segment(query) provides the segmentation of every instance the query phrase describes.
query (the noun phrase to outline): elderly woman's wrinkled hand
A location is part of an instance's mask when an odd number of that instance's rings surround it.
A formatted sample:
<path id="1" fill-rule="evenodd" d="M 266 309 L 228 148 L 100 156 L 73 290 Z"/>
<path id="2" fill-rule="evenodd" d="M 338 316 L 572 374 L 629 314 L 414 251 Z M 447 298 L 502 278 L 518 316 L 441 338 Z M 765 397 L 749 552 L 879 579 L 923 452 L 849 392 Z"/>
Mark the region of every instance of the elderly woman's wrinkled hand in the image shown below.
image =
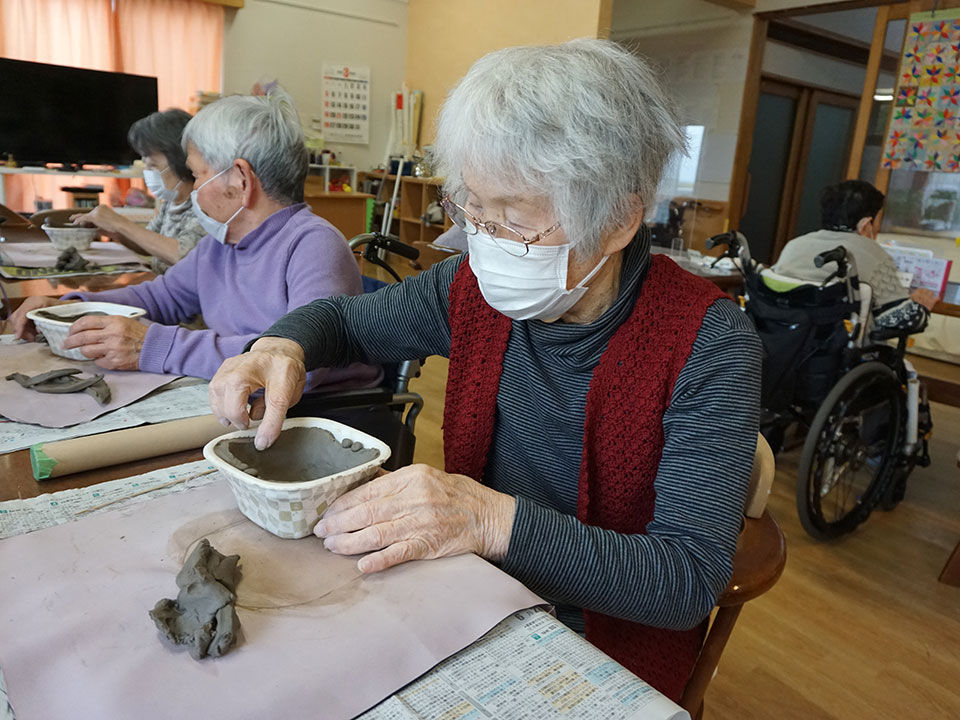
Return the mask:
<path id="1" fill-rule="evenodd" d="M 412 465 L 377 478 L 342 496 L 331 505 L 315 528 L 315 534 L 324 539 L 325 548 L 339 554 L 372 553 L 360 559 L 358 566 L 363 573 L 376 572 L 410 560 L 435 558 L 472 552 L 491 561 L 500 561 L 507 555 L 516 500 L 511 496 L 494 491 L 465 476 L 449 474 L 427 465 Z"/>
<path id="2" fill-rule="evenodd" d="M 64 349 L 79 349 L 84 356 L 94 360 L 95 364 L 105 369 L 124 370 L 139 370 L 139 358 L 148 327 L 137 319 L 114 316 L 87 316 L 74 321 L 63 344 Z"/>
<path id="3" fill-rule="evenodd" d="M 33 310 L 56 305 L 80 302 L 76 300 L 59 300 L 54 298 L 41 296 L 34 296 L 25 299 L 9 319 L 11 329 L 17 339 L 32 341 L 36 339 L 37 333 L 33 321 L 27 318 L 27 313 Z"/>
<path id="4" fill-rule="evenodd" d="M 938 295 L 928 289 L 922 288 L 917 288 L 911 293 L 910 298 L 932 312 L 939 299 Z"/>
<path id="5" fill-rule="evenodd" d="M 69 221 L 82 226 L 97 227 L 110 237 L 115 238 L 123 236 L 133 223 L 106 205 L 100 205 L 87 213 L 79 213 L 71 216 Z"/>
<path id="6" fill-rule="evenodd" d="M 261 450 L 270 447 L 279 436 L 287 409 L 297 401 L 302 393 L 306 379 L 303 349 L 297 342 L 280 338 L 262 338 L 253 344 L 249 352 L 227 359 L 220 367 L 211 382 L 209 394 L 211 410 L 225 426 L 248 427 L 251 419 L 263 418 L 255 438 L 255 446 Z M 264 397 L 254 399 L 248 411 L 250 395 L 264 388 Z"/>

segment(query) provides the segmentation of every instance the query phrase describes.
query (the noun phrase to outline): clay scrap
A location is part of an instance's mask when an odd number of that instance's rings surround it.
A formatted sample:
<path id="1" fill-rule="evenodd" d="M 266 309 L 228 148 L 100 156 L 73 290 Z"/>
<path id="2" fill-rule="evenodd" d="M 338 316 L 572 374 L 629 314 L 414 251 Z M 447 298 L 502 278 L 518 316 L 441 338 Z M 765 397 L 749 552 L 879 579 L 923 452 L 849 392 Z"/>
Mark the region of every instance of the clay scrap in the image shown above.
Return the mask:
<path id="1" fill-rule="evenodd" d="M 222 441 L 215 446 L 215 453 L 228 463 L 252 476 L 274 482 L 304 482 L 343 472 L 376 459 L 379 455 L 379 450 L 365 447 L 360 442 L 347 439 L 338 442 L 328 430 L 316 427 L 295 427 L 282 431 L 277 441 L 267 450 L 260 451 L 255 448 L 252 436 Z"/>
<path id="2" fill-rule="evenodd" d="M 43 393 L 62 394 L 80 392 L 85 392 L 95 398 L 100 405 L 107 405 L 111 399 L 111 391 L 102 374 L 95 374 L 86 378 L 77 377 L 84 371 L 76 368 L 62 368 L 49 371 L 32 377 L 17 372 L 6 375 L 6 380 L 16 382 L 25 388 Z"/>
<path id="3" fill-rule="evenodd" d="M 71 314 L 59 314 L 45 310 L 37 310 L 34 314 L 44 319 L 53 320 L 71 323 L 81 318 L 89 316 L 106 316 L 109 314 L 101 311 L 84 311 Z"/>
<path id="4" fill-rule="evenodd" d="M 235 611 L 236 589 L 240 579 L 239 555 L 224 556 L 211 546 L 207 539 L 202 539 L 189 556 L 176 578 L 176 584 L 180 589 L 176 600 L 161 599 L 149 614 L 164 637 L 173 644 L 188 646 L 191 657 L 198 660 L 208 656 L 219 657 L 225 654 L 237 643 L 240 621 Z"/>
<path id="5" fill-rule="evenodd" d="M 75 271 L 79 272 L 95 268 L 94 264 L 85 259 L 75 247 L 70 247 L 62 252 L 58 257 L 55 265 L 55 269 L 62 272 L 69 271 Z"/>

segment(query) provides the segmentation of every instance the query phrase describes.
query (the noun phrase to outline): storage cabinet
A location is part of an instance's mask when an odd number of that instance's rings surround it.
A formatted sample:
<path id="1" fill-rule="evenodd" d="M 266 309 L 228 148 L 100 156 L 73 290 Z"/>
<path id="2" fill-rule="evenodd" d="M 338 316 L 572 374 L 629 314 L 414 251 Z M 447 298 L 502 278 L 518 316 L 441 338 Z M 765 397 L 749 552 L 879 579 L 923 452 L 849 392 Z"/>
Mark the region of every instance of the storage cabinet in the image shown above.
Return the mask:
<path id="1" fill-rule="evenodd" d="M 444 212 L 440 223 L 430 223 L 425 220 L 427 209 L 431 203 L 439 201 L 442 193 L 442 178 L 422 178 L 402 176 L 397 206 L 393 214 L 395 222 L 391 226 L 401 241 L 412 245 L 418 242 L 430 244 L 441 234 L 451 227 L 452 223 Z M 396 175 L 388 175 L 385 179 L 380 199 L 387 202 L 391 199 L 396 181 Z"/>

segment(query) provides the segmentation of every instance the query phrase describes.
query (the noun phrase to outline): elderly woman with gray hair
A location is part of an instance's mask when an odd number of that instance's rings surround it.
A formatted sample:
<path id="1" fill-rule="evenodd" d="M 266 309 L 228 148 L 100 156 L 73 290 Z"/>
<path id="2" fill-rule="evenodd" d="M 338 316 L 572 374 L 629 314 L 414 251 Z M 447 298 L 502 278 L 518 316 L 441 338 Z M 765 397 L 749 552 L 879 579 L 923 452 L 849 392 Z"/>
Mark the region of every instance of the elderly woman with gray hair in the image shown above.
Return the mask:
<path id="1" fill-rule="evenodd" d="M 297 400 L 308 368 L 361 361 L 380 363 L 435 354 L 450 357 L 444 420 L 445 471 L 419 464 L 388 473 L 338 498 L 314 529 L 332 552 L 361 555 L 359 570 L 371 573 L 405 561 L 471 552 L 484 556 L 556 605 L 561 619 L 670 697 L 679 698 L 699 651 L 707 616 L 730 577 L 757 436 L 761 346 L 750 324 L 730 299 L 663 256 L 651 256 L 643 214 L 671 154 L 684 148 L 684 133 L 649 68 L 638 58 L 607 40 L 578 40 L 555 46 L 510 48 L 477 61 L 444 102 L 434 147 L 437 166 L 446 178 L 446 210 L 468 236 L 469 252 L 374 294 L 316 301 L 283 317 L 242 355 L 225 362 L 211 384 L 211 405 L 219 416 L 241 427 L 266 410 L 256 440 L 264 448 L 278 438 L 285 409 Z M 263 388 L 267 397 L 248 408 L 249 395 Z"/>
<path id="2" fill-rule="evenodd" d="M 104 368 L 188 375 L 210 379 L 225 358 L 235 355 L 285 313 L 318 298 L 362 293 L 359 268 L 342 234 L 328 222 L 314 215 L 303 201 L 303 187 L 307 171 L 307 155 L 298 115 L 288 96 L 277 92 L 268 97 L 230 96 L 205 107 L 184 128 L 182 141 L 188 167 L 197 184 L 190 195 L 194 214 L 207 233 L 194 250 L 157 279 L 130 287 L 100 292 L 74 292 L 59 299 L 29 298 L 11 318 L 16 336 L 33 340 L 35 329 L 26 316 L 28 310 L 47 305 L 88 300 L 122 303 L 146 309 L 147 324 L 129 318 L 89 316 L 74 321 L 63 347 L 76 348 Z M 345 367 L 313 371 L 307 381 L 308 389 L 375 385 L 383 375 L 381 369 L 349 362 Z M 190 330 L 178 324 L 201 314 L 208 329 Z"/>
<path id="3" fill-rule="evenodd" d="M 143 176 L 148 189 L 159 203 L 157 212 L 146 227 L 142 227 L 105 205 L 100 205 L 89 212 L 72 216 L 71 220 L 81 225 L 98 227 L 106 234 L 139 252 L 153 256 L 152 266 L 155 271 L 161 272 L 184 256 L 195 247 L 205 232 L 192 211 L 190 200 L 194 179 L 186 163 L 186 155 L 181 143 L 183 130 L 191 120 L 191 114 L 179 109 L 170 109 L 165 111 L 153 113 L 133 123 L 128 132 L 128 142 L 141 156 L 144 166 Z"/>

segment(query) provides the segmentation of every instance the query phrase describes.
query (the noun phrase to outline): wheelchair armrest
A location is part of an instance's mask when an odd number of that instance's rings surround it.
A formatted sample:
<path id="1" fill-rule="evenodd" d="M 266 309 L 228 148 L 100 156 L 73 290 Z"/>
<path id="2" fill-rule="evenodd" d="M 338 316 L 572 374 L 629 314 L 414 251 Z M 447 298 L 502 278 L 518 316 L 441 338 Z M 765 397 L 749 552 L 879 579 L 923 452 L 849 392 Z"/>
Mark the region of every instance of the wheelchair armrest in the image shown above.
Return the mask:
<path id="1" fill-rule="evenodd" d="M 891 339 L 905 340 L 910 335 L 921 333 L 926 329 L 926 323 L 921 327 L 898 328 L 894 327 L 886 328 L 875 328 L 870 332 L 869 337 L 872 341 L 880 342 L 884 342 Z"/>
<path id="2" fill-rule="evenodd" d="M 323 411 L 361 407 L 376 406 L 403 405 L 411 401 L 406 393 L 396 393 L 389 388 L 381 387 L 374 388 L 347 390 L 304 395 L 297 404 L 300 409 L 308 408 L 312 411 Z"/>

